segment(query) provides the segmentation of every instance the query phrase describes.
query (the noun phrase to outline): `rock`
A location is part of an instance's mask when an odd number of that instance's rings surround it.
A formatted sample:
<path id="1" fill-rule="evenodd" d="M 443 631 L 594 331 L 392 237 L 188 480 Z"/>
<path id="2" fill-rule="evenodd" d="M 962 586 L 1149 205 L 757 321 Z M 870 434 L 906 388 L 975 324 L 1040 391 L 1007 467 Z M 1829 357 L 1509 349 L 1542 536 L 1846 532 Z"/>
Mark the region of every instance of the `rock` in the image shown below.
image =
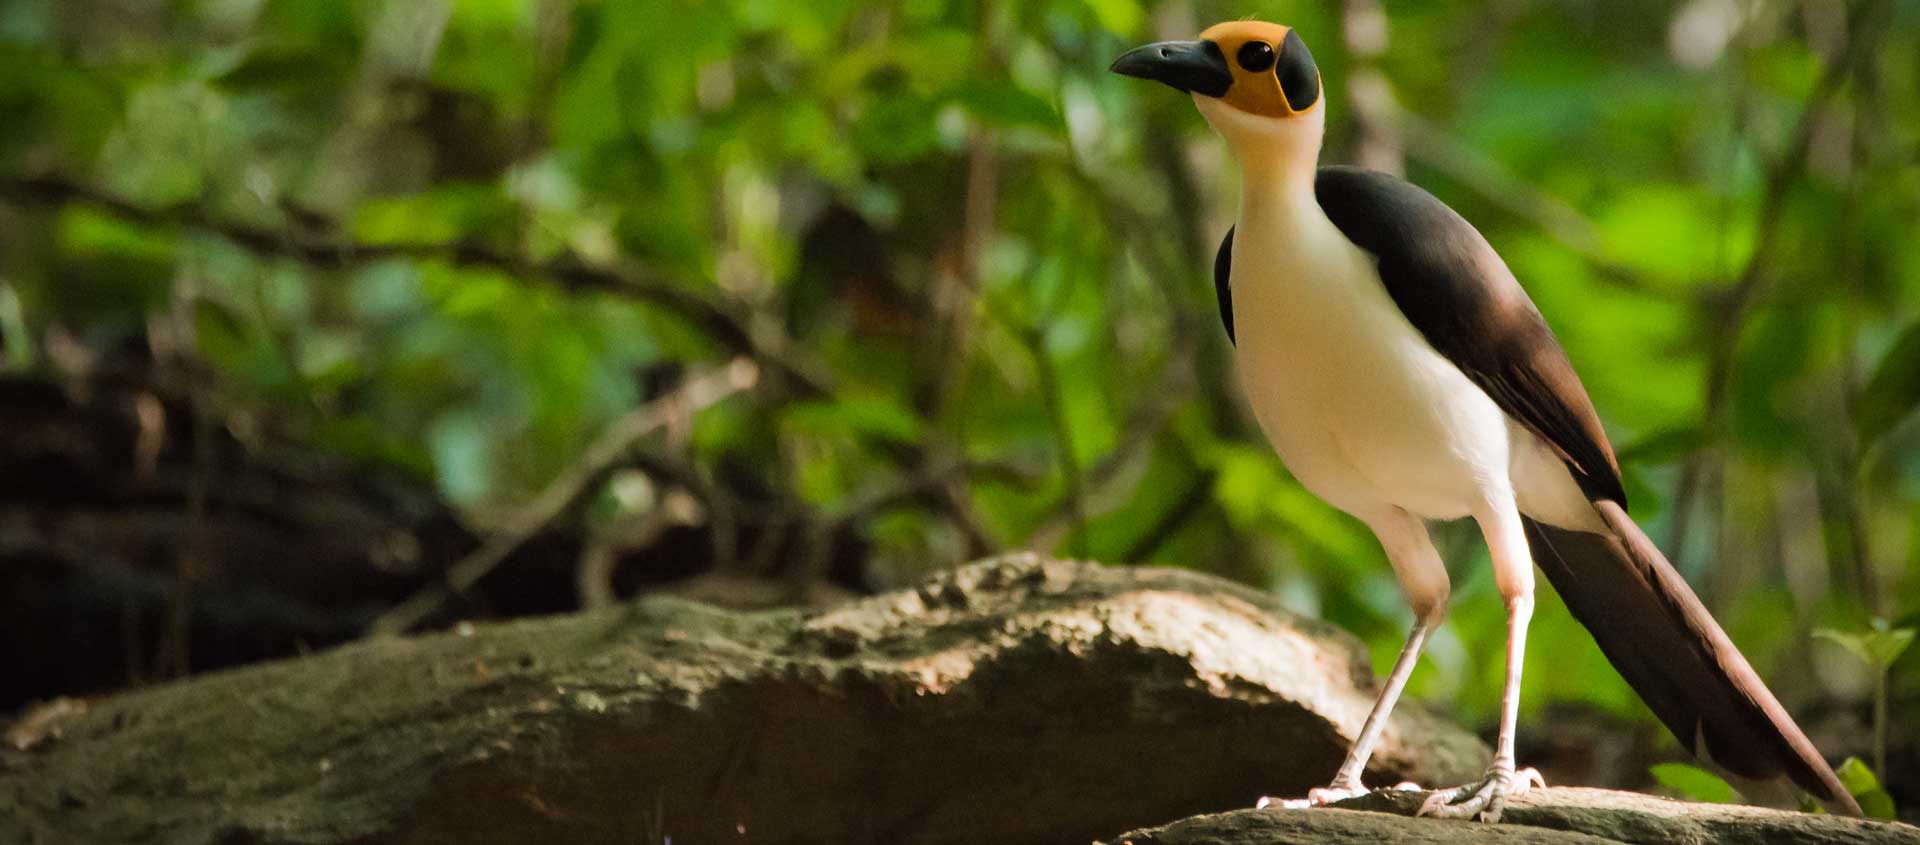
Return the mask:
<path id="1" fill-rule="evenodd" d="M 1131 827 L 1250 805 L 1260 794 L 1300 794 L 1330 778 L 1371 703 L 1373 682 L 1362 644 L 1330 625 L 1286 614 L 1265 594 L 1197 573 L 1166 569 L 1124 569 L 1015 556 L 967 566 L 912 589 L 864 599 L 823 612 L 729 612 L 666 597 L 602 611 L 468 628 L 419 638 L 365 641 L 309 657 L 215 674 L 68 707 L 22 748 L 0 747 L 0 842 L 363 843 L 478 842 L 582 843 L 825 842 L 848 843 L 1079 843 Z M 1471 734 L 1403 704 L 1373 761 L 1372 782 L 1460 783 L 1480 771 L 1488 751 Z"/>
<path id="2" fill-rule="evenodd" d="M 1537 843 L 1541 845 L 1813 845 L 1920 845 L 1920 829 L 1909 825 L 1732 805 L 1688 803 L 1623 792 L 1574 788 L 1550 788 L 1511 799 L 1500 825 L 1413 817 L 1427 792 L 1378 792 L 1317 810 L 1242 810 L 1191 818 L 1149 830 L 1139 830 L 1113 837 L 1106 845 L 1281 845 L 1335 843 Z"/>

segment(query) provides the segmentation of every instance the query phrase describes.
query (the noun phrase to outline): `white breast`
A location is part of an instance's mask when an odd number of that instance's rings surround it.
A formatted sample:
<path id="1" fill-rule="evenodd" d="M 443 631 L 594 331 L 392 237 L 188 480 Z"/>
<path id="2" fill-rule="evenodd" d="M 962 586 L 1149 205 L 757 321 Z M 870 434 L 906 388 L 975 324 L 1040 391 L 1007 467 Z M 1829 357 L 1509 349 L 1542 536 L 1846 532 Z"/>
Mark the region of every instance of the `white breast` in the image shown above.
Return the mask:
<path id="1" fill-rule="evenodd" d="M 1533 436 L 1511 423 L 1497 405 L 1423 338 L 1390 299 L 1370 256 L 1346 240 L 1317 207 L 1253 198 L 1244 207 L 1233 245 L 1231 281 L 1237 341 L 1236 356 L 1247 397 L 1261 426 L 1291 472 L 1312 492 L 1339 508 L 1359 515 L 1388 504 L 1433 520 L 1466 516 L 1491 485 L 1508 485 L 1510 447 L 1518 432 L 1530 453 Z"/>

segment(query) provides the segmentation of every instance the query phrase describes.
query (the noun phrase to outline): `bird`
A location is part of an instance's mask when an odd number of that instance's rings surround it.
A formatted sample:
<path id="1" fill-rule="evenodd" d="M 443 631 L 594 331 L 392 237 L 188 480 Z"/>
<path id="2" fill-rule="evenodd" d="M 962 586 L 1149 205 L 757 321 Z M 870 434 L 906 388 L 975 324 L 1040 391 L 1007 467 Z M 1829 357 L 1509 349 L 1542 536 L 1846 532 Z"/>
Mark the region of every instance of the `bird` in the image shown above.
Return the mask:
<path id="1" fill-rule="evenodd" d="M 1615 455 L 1588 394 L 1548 324 L 1505 262 L 1475 226 L 1429 192 L 1398 177 L 1354 167 L 1319 164 L 1329 99 L 1319 69 L 1298 30 L 1265 21 L 1233 21 L 1207 28 L 1197 39 L 1152 43 L 1121 54 L 1110 70 L 1184 91 L 1230 150 L 1241 175 L 1238 217 L 1218 248 L 1213 270 L 1217 301 L 1245 397 L 1261 430 L 1297 481 L 1317 497 L 1364 523 L 1377 538 L 1416 620 L 1349 752 L 1330 784 L 1284 806 L 1312 808 L 1367 793 L 1360 776 L 1426 641 L 1447 613 L 1449 574 L 1428 533 L 1431 522 L 1471 518 L 1481 531 L 1507 615 L 1506 667 L 1496 748 L 1482 781 L 1429 793 L 1420 815 L 1498 822 L 1510 797 L 1544 784 L 1536 771 L 1518 768 L 1514 748 L 1525 644 L 1539 568 L 1616 669 L 1687 750 L 1744 779 L 1788 779 L 1835 811 L 1860 816 L 1859 804 L 1670 562 L 1631 517 Z"/>

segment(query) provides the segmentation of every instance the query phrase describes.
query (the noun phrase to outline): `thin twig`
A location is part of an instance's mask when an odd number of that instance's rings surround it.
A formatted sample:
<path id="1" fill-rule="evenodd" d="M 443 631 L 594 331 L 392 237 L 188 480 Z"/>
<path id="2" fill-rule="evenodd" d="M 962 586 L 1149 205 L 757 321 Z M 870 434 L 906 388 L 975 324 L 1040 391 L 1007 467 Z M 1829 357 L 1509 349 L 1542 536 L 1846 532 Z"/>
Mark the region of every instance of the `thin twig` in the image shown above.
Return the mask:
<path id="1" fill-rule="evenodd" d="M 213 473 L 215 429 L 207 398 L 188 375 L 180 378 L 191 419 L 191 464 L 187 493 L 187 537 L 176 558 L 176 578 L 169 596 L 160 646 L 155 658 L 155 668 L 160 677 L 182 677 L 190 673 L 195 584 L 208 573 L 211 548 L 208 527 L 209 499 Z M 186 373 L 197 356 L 198 341 L 190 319 L 197 294 L 191 278 L 184 275 L 176 279 L 172 304 L 166 313 L 167 331 L 155 334 L 172 338 L 164 359 Z"/>
<path id="2" fill-rule="evenodd" d="M 967 559 L 978 559 L 999 554 L 1004 548 L 981 515 L 967 485 L 967 479 L 956 476 L 938 487 L 939 501 L 944 507 L 945 515 L 961 533 L 967 544 Z"/>
<path id="3" fill-rule="evenodd" d="M 1866 450 L 1871 444 L 1860 441 L 1854 422 L 1853 403 L 1862 391 L 1858 344 L 1862 303 L 1871 301 L 1871 233 L 1865 221 L 1869 184 L 1866 176 L 1876 152 L 1871 138 L 1887 136 L 1884 93 L 1875 62 L 1856 62 L 1853 78 L 1860 104 L 1853 111 L 1854 125 L 1847 212 L 1854 224 L 1847 227 L 1858 239 L 1848 254 L 1854 299 L 1845 312 L 1841 372 L 1838 381 L 1845 421 L 1838 436 L 1843 487 L 1847 492 L 1846 524 L 1855 567 L 1862 590 L 1863 602 L 1875 616 L 1886 612 L 1874 562 L 1872 539 L 1866 523 L 1871 489 L 1861 484 Z M 1879 760 L 1877 771 L 1884 771 L 1884 760 Z"/>
<path id="4" fill-rule="evenodd" d="M 422 623 L 453 597 L 468 590 L 528 541 L 564 514 L 593 489 L 593 484 L 619 465 L 635 443 L 680 417 L 691 415 L 755 384 L 757 371 L 751 362 L 741 359 L 727 366 L 692 377 L 679 389 L 630 412 L 609 425 L 567 470 L 547 485 L 528 505 L 507 520 L 506 528 L 488 538 L 479 549 L 448 568 L 441 583 L 429 587 L 377 618 L 369 628 L 369 635 L 399 635 Z"/>
<path id="5" fill-rule="evenodd" d="M 609 538 L 591 536 L 587 541 L 576 568 L 576 590 L 581 609 L 590 610 L 610 606 L 618 599 L 613 584 L 613 579 L 619 559 L 615 545 Z"/>

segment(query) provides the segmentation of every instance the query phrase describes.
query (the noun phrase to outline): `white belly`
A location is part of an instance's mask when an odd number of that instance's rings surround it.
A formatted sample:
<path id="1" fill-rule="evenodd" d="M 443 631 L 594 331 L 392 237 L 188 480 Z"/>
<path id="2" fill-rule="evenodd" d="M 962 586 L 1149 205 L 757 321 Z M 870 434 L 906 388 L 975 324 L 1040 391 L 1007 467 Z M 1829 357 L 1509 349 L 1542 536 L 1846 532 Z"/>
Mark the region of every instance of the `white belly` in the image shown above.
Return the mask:
<path id="1" fill-rule="evenodd" d="M 1493 490 L 1510 489 L 1510 458 L 1516 440 L 1524 453 L 1538 446 L 1531 434 L 1510 421 L 1489 396 L 1429 345 L 1393 303 L 1376 274 L 1371 258 L 1326 226 L 1333 238 L 1314 228 L 1260 226 L 1257 218 L 1245 221 L 1235 238 L 1231 279 L 1237 340 L 1236 356 L 1245 392 L 1259 423 L 1289 469 L 1306 488 L 1335 506 L 1359 515 L 1390 505 L 1429 519 L 1451 519 L 1469 514 Z M 1292 232 L 1286 243 L 1261 229 Z"/>

